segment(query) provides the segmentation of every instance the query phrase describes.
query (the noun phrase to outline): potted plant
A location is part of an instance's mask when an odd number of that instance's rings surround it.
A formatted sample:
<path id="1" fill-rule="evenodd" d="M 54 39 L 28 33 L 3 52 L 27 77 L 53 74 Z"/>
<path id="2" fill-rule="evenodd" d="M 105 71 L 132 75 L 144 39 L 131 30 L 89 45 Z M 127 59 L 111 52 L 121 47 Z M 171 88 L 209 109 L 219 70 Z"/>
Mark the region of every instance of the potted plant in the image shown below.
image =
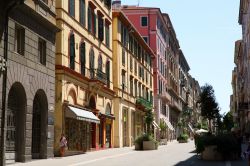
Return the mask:
<path id="1" fill-rule="evenodd" d="M 181 143 L 187 143 L 188 141 L 188 135 L 186 134 L 180 134 L 180 135 L 177 139 L 178 142 Z"/>

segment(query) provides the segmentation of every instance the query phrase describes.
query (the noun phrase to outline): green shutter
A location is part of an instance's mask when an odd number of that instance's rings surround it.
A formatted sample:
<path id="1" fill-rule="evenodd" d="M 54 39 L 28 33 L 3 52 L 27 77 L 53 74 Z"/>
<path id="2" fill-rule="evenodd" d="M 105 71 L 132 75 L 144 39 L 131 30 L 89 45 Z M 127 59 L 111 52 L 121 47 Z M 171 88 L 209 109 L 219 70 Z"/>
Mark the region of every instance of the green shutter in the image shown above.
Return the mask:
<path id="1" fill-rule="evenodd" d="M 97 17 L 95 13 L 93 12 L 94 19 L 93 28 L 93 32 L 95 36 L 96 34 L 96 26 L 97 24 L 96 23 Z"/>
<path id="2" fill-rule="evenodd" d="M 92 23 L 92 18 L 91 9 L 92 8 L 88 7 L 88 29 L 91 33 L 92 25 L 91 27 Z"/>

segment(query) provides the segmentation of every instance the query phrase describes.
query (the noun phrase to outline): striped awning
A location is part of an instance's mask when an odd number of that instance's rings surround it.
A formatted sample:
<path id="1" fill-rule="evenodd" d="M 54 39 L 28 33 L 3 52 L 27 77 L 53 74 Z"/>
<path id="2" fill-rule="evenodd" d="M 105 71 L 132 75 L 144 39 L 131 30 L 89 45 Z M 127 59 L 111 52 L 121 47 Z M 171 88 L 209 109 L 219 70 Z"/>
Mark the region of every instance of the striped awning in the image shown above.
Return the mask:
<path id="1" fill-rule="evenodd" d="M 100 119 L 93 114 L 92 112 L 82 109 L 71 106 L 68 106 L 68 109 L 66 109 L 65 116 L 71 118 L 73 118 L 79 120 L 90 122 L 96 123 L 100 123 Z"/>

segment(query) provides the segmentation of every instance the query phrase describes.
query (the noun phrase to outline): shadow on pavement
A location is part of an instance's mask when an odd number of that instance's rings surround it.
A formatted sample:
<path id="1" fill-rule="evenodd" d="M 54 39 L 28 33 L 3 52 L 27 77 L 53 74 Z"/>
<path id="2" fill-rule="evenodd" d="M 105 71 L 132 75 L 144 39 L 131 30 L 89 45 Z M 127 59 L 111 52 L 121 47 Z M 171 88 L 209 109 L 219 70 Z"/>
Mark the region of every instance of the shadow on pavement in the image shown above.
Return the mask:
<path id="1" fill-rule="evenodd" d="M 231 160 L 230 165 L 227 164 L 230 162 L 222 161 L 206 161 L 199 158 L 201 157 L 200 156 L 196 155 L 196 154 L 184 161 L 180 161 L 180 162 L 174 165 L 174 166 L 248 166 L 247 164 L 247 160 L 242 160 L 232 161 Z M 192 151 L 189 153 L 193 153 L 193 151 Z M 194 152 L 195 154 L 195 151 Z"/>

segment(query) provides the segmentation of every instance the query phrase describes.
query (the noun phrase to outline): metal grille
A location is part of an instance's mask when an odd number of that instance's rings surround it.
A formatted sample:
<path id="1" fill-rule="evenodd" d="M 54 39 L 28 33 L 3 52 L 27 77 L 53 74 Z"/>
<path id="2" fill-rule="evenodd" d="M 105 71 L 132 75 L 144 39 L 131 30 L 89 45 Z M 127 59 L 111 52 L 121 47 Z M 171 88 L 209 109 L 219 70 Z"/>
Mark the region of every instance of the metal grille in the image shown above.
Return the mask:
<path id="1" fill-rule="evenodd" d="M 16 129 L 15 125 L 16 123 L 15 113 L 14 109 L 12 109 L 8 108 L 7 115 L 7 126 L 6 143 L 6 151 L 14 151 L 16 150 L 15 147 Z"/>

